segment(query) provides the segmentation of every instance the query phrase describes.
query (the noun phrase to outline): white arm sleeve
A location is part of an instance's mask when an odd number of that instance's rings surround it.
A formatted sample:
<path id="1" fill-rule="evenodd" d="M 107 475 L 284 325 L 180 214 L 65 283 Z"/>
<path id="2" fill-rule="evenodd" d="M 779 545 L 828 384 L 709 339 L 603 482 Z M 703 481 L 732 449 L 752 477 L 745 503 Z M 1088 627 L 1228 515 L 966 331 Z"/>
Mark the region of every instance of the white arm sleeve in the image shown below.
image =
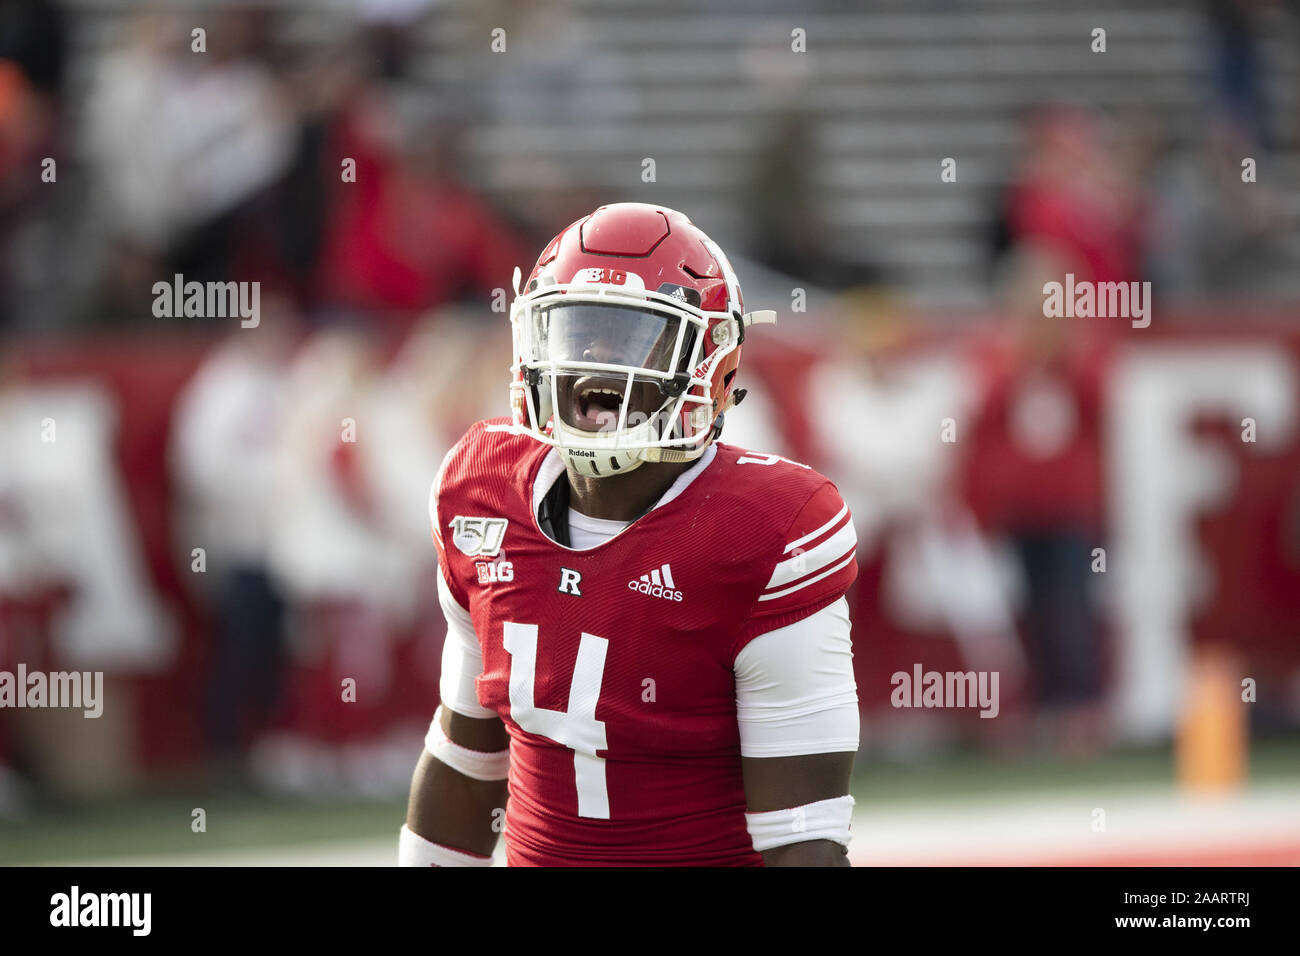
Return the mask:
<path id="1" fill-rule="evenodd" d="M 852 658 L 847 600 L 842 597 L 836 602 L 793 624 L 763 634 L 750 641 L 737 656 L 734 664 L 737 710 L 742 756 L 764 758 L 858 750 L 860 725 Z"/>
<path id="2" fill-rule="evenodd" d="M 483 665 L 481 650 L 469 612 L 459 605 L 451 593 L 439 567 L 438 580 L 439 601 L 447 623 L 447 632 L 441 660 L 440 693 L 443 706 L 466 717 L 483 719 L 498 716 L 478 702 L 475 679 L 481 674 Z"/>

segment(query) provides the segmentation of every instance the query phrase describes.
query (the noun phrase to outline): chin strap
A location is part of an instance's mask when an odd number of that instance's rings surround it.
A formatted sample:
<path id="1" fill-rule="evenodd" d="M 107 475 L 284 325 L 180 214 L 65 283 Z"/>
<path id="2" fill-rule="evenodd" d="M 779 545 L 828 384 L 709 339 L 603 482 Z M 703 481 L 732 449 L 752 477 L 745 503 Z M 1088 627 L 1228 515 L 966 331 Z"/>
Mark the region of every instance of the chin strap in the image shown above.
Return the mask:
<path id="1" fill-rule="evenodd" d="M 703 452 L 686 452 L 679 449 L 659 449 L 658 454 L 657 461 L 663 463 L 678 463 L 697 460 Z M 707 448 L 707 443 L 702 447 Z"/>
<path id="2" fill-rule="evenodd" d="M 688 451 L 677 449 L 659 449 L 657 459 L 648 459 L 669 463 L 678 463 L 698 459 L 709 446 L 720 438 L 723 430 L 725 419 L 725 413 L 742 402 L 747 394 L 747 389 L 737 388 L 732 392 L 723 408 L 714 420 L 712 432 L 708 440 L 697 449 Z"/>

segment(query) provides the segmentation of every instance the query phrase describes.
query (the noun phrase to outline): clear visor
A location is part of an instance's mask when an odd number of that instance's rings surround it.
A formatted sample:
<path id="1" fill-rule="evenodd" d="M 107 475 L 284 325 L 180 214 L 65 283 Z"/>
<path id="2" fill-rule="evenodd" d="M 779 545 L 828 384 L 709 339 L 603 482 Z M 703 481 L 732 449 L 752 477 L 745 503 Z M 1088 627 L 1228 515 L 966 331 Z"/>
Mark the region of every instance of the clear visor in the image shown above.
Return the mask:
<path id="1" fill-rule="evenodd" d="M 571 367 L 581 362 L 669 373 L 677 370 L 690 351 L 693 328 L 676 315 L 639 308 L 586 303 L 568 304 L 559 303 L 535 309 L 531 321 L 537 360 Z M 678 352 L 679 336 L 682 340 L 682 351 Z M 679 334 L 685 324 L 686 335 Z"/>

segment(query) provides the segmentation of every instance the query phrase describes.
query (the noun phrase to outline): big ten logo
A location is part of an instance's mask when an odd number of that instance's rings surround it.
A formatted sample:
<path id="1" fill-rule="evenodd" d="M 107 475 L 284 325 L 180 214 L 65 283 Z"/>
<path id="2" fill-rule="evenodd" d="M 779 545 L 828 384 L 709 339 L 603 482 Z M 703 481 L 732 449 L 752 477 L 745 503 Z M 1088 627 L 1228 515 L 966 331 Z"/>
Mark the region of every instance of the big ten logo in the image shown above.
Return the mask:
<path id="1" fill-rule="evenodd" d="M 487 584 L 513 581 L 513 563 L 502 558 L 492 561 L 480 561 L 475 564 L 479 584 Z"/>
<path id="2" fill-rule="evenodd" d="M 591 267 L 580 271 L 574 281 L 587 284 L 627 285 L 628 273 L 623 270 L 613 268 Z"/>

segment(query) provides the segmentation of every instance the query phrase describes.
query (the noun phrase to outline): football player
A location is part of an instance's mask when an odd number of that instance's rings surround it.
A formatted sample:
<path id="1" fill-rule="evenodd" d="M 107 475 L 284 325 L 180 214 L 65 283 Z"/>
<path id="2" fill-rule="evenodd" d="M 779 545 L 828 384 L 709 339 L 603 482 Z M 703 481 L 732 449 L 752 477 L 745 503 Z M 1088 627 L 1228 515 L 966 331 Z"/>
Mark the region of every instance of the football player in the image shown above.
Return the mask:
<path id="1" fill-rule="evenodd" d="M 430 514 L 440 567 L 438 589 L 447 624 L 438 707 L 414 775 L 398 861 L 408 865 L 488 865 L 502 829 L 508 865 L 846 865 L 853 798 L 847 794 L 859 723 L 845 592 L 856 576 L 854 524 L 834 484 L 804 464 L 720 443 L 724 414 L 745 395 L 736 382 L 742 344 L 753 325 L 776 321 L 774 312 L 745 312 L 737 279 L 722 250 L 680 212 L 645 203 L 604 205 L 550 241 L 513 302 L 512 417 L 475 424 L 447 455 L 431 490 Z"/>

